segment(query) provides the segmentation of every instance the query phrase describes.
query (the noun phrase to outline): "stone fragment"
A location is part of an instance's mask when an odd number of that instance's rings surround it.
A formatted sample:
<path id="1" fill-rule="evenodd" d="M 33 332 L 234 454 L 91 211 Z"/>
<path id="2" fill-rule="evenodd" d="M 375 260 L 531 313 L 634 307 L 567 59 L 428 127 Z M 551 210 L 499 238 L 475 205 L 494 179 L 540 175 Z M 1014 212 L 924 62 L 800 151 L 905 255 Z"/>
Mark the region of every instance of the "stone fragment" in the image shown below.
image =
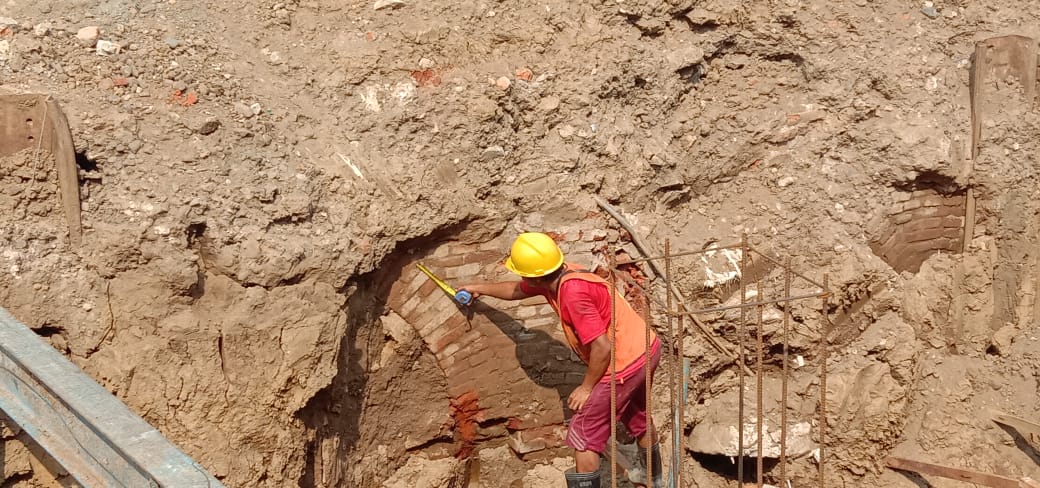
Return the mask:
<path id="1" fill-rule="evenodd" d="M 100 32 L 99 28 L 96 26 L 89 26 L 79 29 L 76 35 L 77 42 L 84 47 L 94 47 L 98 40 Z"/>
<path id="2" fill-rule="evenodd" d="M 380 10 L 388 8 L 398 8 L 404 6 L 405 2 L 402 0 L 376 0 L 373 6 L 373 10 Z"/>
<path id="3" fill-rule="evenodd" d="M 508 77 L 502 76 L 495 80 L 495 86 L 502 90 L 506 90 L 510 88 L 511 82 Z"/>
<path id="4" fill-rule="evenodd" d="M 198 133 L 202 135 L 208 135 L 214 133 L 220 126 L 220 121 L 216 119 L 210 119 L 203 123 L 198 129 Z"/>
<path id="5" fill-rule="evenodd" d="M 95 47 L 95 51 L 97 55 L 106 56 L 116 54 L 120 52 L 120 46 L 116 43 L 111 41 L 105 40 L 97 40 Z"/>

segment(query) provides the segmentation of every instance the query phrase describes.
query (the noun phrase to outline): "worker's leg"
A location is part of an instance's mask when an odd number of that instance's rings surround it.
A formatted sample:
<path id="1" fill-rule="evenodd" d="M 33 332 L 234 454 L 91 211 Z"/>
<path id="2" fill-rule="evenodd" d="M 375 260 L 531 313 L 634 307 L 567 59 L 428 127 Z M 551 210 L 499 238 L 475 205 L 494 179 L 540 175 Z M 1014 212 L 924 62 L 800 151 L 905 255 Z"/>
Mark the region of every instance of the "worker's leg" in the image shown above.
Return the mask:
<path id="1" fill-rule="evenodd" d="M 630 392 L 626 387 L 626 395 L 624 399 L 624 409 L 620 411 L 620 418 L 630 433 L 638 439 L 638 468 L 632 470 L 629 477 L 635 486 L 640 487 L 647 487 L 647 450 L 651 452 L 651 463 L 653 482 L 655 488 L 663 485 L 662 468 L 656 430 L 652 417 L 647 415 L 646 391 L 653 385 L 647 384 L 645 371 L 626 380 L 626 385 L 631 387 Z M 651 380 L 660 360 L 660 350 L 651 356 L 649 365 Z"/>
<path id="2" fill-rule="evenodd" d="M 575 449 L 575 468 L 566 473 L 568 488 L 599 488 L 600 478 L 598 472 L 600 465 L 600 455 L 604 450 L 610 435 L 610 384 L 599 383 L 595 386 L 584 406 L 570 418 L 565 444 Z"/>

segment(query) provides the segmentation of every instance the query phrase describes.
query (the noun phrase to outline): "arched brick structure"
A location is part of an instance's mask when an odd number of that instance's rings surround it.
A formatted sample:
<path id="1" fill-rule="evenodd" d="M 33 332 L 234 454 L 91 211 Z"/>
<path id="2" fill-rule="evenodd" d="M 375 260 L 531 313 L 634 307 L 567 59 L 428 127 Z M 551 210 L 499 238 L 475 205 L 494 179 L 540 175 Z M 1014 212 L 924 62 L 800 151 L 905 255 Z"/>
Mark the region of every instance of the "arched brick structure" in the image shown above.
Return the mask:
<path id="1" fill-rule="evenodd" d="M 583 379 L 584 367 L 564 344 L 557 316 L 541 297 L 518 301 L 506 301 L 483 297 L 470 307 L 459 307 L 416 267 L 414 263 L 421 262 L 438 276 L 452 284 L 516 279 L 502 265 L 513 235 L 505 235 L 481 244 L 447 243 L 437 247 L 428 255 L 408 262 L 397 281 L 392 285 L 387 305 L 416 331 L 436 360 L 446 378 L 448 396 L 457 399 L 475 394 L 480 410 L 476 419 L 482 426 L 499 425 L 498 434 L 511 434 L 513 447 L 520 453 L 560 445 L 564 431 L 564 398 Z M 591 266 L 593 258 L 592 249 L 603 244 L 608 233 L 591 230 L 602 223 L 588 221 L 586 230 L 576 229 L 561 233 L 561 245 L 569 261 Z M 483 431 L 483 438 L 495 434 Z M 445 412 L 446 421 L 451 413 Z"/>
<path id="2" fill-rule="evenodd" d="M 908 271 L 916 273 L 924 261 L 937 251 L 946 251 L 952 253 L 959 253 L 962 247 L 965 207 L 965 198 L 963 194 L 947 195 L 929 189 L 910 192 L 897 192 L 887 219 L 880 227 L 877 237 L 870 242 L 871 250 L 898 272 Z"/>

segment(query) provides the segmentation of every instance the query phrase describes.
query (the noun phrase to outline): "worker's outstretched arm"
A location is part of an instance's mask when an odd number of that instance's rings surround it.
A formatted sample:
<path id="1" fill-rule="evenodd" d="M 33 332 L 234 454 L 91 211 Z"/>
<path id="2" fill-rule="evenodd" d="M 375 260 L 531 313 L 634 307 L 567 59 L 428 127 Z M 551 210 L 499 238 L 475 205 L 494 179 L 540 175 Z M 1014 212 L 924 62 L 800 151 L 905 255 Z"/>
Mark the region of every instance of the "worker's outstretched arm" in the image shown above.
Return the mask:
<path id="1" fill-rule="evenodd" d="M 519 300 L 531 297 L 532 295 L 525 293 L 520 286 L 522 282 L 518 281 L 464 285 L 457 288 L 459 290 L 469 291 L 475 299 L 484 295 L 505 300 Z"/>

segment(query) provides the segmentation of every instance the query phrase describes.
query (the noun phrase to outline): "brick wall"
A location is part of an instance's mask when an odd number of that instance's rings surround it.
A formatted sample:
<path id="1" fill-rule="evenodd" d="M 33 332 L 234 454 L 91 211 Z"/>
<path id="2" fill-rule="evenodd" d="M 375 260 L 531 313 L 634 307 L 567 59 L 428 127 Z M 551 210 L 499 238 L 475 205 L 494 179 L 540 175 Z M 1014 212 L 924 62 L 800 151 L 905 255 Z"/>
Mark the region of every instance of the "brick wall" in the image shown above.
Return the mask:
<path id="1" fill-rule="evenodd" d="M 961 249 L 964 223 L 965 199 L 964 195 L 944 195 L 932 190 L 920 190 L 911 192 L 897 192 L 894 196 L 895 201 L 889 210 L 887 218 L 870 244 L 871 250 L 898 272 L 908 271 L 916 273 L 927 258 L 939 250 L 958 254 Z"/>
<path id="2" fill-rule="evenodd" d="M 532 446 L 554 447 L 560 443 L 560 427 L 564 421 L 563 399 L 583 378 L 585 367 L 564 344 L 557 316 L 541 297 L 517 301 L 506 301 L 483 297 L 470 307 L 459 307 L 414 265 L 420 261 L 436 275 L 453 285 L 518 279 L 502 266 L 516 232 L 508 232 L 494 240 L 479 244 L 445 243 L 407 263 L 398 280 L 392 285 L 387 305 L 413 328 L 437 361 L 447 380 L 447 395 L 454 398 L 475 393 L 480 410 L 476 420 L 485 426 L 505 425 L 527 450 Z M 591 266 L 595 259 L 592 250 L 619 236 L 604 231 L 604 222 L 594 219 L 571 228 L 556 231 L 568 261 Z M 489 427 L 482 437 L 505 434 L 499 426 L 497 431 Z"/>

